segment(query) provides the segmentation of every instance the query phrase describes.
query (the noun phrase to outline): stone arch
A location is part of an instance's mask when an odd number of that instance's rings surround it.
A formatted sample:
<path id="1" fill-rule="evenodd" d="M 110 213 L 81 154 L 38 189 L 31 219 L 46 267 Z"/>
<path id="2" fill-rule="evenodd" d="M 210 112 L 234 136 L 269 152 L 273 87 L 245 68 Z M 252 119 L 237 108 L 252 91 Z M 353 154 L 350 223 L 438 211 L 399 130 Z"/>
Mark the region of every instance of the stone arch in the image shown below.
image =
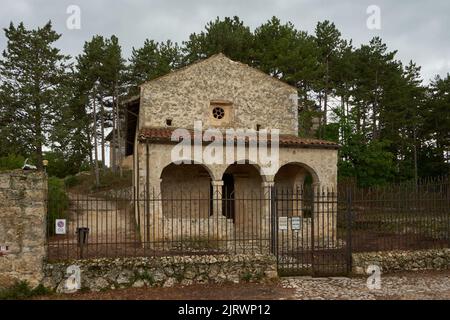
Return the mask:
<path id="1" fill-rule="evenodd" d="M 162 179 L 162 176 L 164 172 L 164 170 L 170 166 L 200 166 L 208 173 L 212 180 L 220 179 L 220 177 L 217 177 L 216 170 L 208 165 L 201 162 L 196 161 L 192 159 L 183 159 L 181 164 L 177 164 L 173 162 L 168 163 L 161 171 L 160 174 L 160 179 Z"/>
<path id="2" fill-rule="evenodd" d="M 312 204 L 314 197 L 315 187 L 319 185 L 320 181 L 316 172 L 309 166 L 303 163 L 295 162 L 289 162 L 280 167 L 274 178 L 274 185 L 277 195 L 277 197 L 280 201 L 277 207 L 279 212 L 277 213 L 281 216 L 296 216 L 311 217 L 312 211 Z"/>
<path id="3" fill-rule="evenodd" d="M 211 182 L 213 178 L 208 167 L 198 163 L 190 164 L 177 164 L 171 163 L 162 170 L 160 178 L 161 184 L 162 214 L 168 218 L 207 218 L 212 214 L 211 197 Z"/>
<path id="4" fill-rule="evenodd" d="M 280 181 L 280 175 L 281 175 L 286 172 L 283 171 L 291 171 L 290 173 L 295 175 L 297 179 L 301 179 L 301 175 L 310 175 L 312 179 L 312 184 L 316 186 L 320 185 L 321 182 L 319 176 L 315 170 L 310 166 L 304 163 L 300 162 L 288 162 L 280 166 L 277 172 L 274 177 L 274 182 Z"/>
<path id="5" fill-rule="evenodd" d="M 260 178 L 261 178 L 262 182 L 266 182 L 271 180 L 269 176 L 260 174 L 262 173 L 261 166 L 257 163 L 253 161 L 246 159 L 240 159 L 242 160 L 238 160 L 231 164 L 221 165 L 216 168 L 218 169 L 213 171 L 215 171 L 215 179 L 220 180 L 222 179 L 224 174 L 228 171 L 230 167 L 238 165 L 243 165 L 247 166 L 252 167 L 257 171 Z"/>

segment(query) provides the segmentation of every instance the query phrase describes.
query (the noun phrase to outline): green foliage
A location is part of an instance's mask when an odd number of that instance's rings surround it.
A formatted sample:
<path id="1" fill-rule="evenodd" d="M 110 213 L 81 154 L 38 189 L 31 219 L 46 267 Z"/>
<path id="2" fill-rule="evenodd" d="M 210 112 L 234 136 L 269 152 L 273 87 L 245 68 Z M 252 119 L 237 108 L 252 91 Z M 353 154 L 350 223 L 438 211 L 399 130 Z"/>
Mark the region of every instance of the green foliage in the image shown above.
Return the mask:
<path id="1" fill-rule="evenodd" d="M 160 42 L 147 39 L 141 48 L 134 48 L 126 66 L 118 38 L 96 35 L 86 42 L 74 68 L 68 63 L 68 58 L 53 46 L 60 37 L 49 22 L 39 29 L 27 30 L 22 23 L 4 29 L 7 42 L 0 64 L 0 168 L 17 168 L 22 156 L 31 158 L 36 165 L 41 166 L 44 146 L 52 149 L 45 155 L 49 161 L 48 174 L 62 178 L 86 170 L 99 162 L 99 158 L 93 151 L 97 143 L 105 151 L 105 130 L 119 127 L 117 117 L 125 114 L 116 103 L 138 92 L 138 87 L 142 82 L 156 78 L 180 67 L 221 52 L 232 59 L 246 63 L 297 88 L 299 97 L 299 135 L 332 140 L 340 143 L 339 178 L 357 178 L 359 185 L 372 185 L 448 174 L 450 170 L 450 74 L 443 78 L 437 77 L 428 87 L 422 83 L 419 66 L 412 62 L 404 66 L 396 57 L 398 51 L 389 49 L 380 37 L 376 37 L 358 47 L 354 47 L 351 40 L 344 39 L 335 24 L 330 21 L 318 22 L 313 35 L 297 29 L 294 24 L 273 17 L 252 31 L 238 16 L 213 19 L 198 33 L 192 33 L 182 46 L 170 41 Z M 98 181 L 71 177 L 66 180 L 67 187 L 79 188 L 84 192 Z M 102 176 L 97 190 L 104 190 L 123 183 L 107 173 Z"/>
<path id="2" fill-rule="evenodd" d="M 83 172 L 74 176 L 69 176 L 64 179 L 65 186 L 75 193 L 91 194 L 92 193 L 121 189 L 129 187 L 132 185 L 132 172 L 129 170 L 125 170 L 121 176 L 116 172 L 109 170 L 104 170 L 100 176 L 100 182 L 99 186 L 95 186 L 95 179 L 94 175 L 89 172 Z"/>
<path id="3" fill-rule="evenodd" d="M 143 47 L 138 49 L 133 48 L 132 55 L 129 60 L 130 64 L 128 68 L 127 81 L 130 86 L 130 90 L 129 94 L 132 95 L 139 93 L 138 86 L 144 82 L 166 74 L 182 65 L 182 56 L 181 49 L 177 43 L 172 43 L 170 40 L 166 42 L 157 42 L 147 39 L 144 43 Z"/>
<path id="4" fill-rule="evenodd" d="M 69 199 L 65 189 L 64 180 L 54 177 L 50 177 L 48 180 L 48 204 L 47 211 L 48 209 L 47 221 L 48 231 L 50 235 L 53 235 L 54 233 L 55 220 L 61 218 L 66 218 L 66 212 L 69 206 Z"/>
<path id="5" fill-rule="evenodd" d="M 11 154 L 6 156 L 0 157 L 0 171 L 6 171 L 10 170 L 19 169 L 23 166 L 25 159 L 23 156 Z"/>
<path id="6" fill-rule="evenodd" d="M 70 188 L 75 186 L 79 184 L 80 183 L 78 178 L 77 176 L 69 175 L 71 176 L 67 176 L 64 180 L 64 183 L 65 187 Z"/>
<path id="7" fill-rule="evenodd" d="M 246 282 L 256 281 L 260 281 L 263 277 L 263 273 L 259 272 L 256 273 L 246 272 L 245 273 L 241 275 L 241 279 Z"/>
<path id="8" fill-rule="evenodd" d="M 253 41 L 253 36 L 249 27 L 245 25 L 236 15 L 232 18 L 226 17 L 222 21 L 218 17 L 213 21 L 207 23 L 205 30 L 197 34 L 195 33 L 191 34 L 188 41 L 184 42 L 185 65 L 218 53 L 223 53 L 232 59 L 246 63 L 251 63 L 251 48 Z"/>
<path id="9" fill-rule="evenodd" d="M 0 290 L 0 300 L 20 300 L 29 299 L 34 297 L 52 294 L 52 291 L 46 288 L 41 284 L 40 284 L 35 288 L 32 289 L 29 285 L 29 283 L 25 281 L 21 281 L 16 283 L 11 287 Z"/>
<path id="10" fill-rule="evenodd" d="M 357 181 L 360 186 L 365 186 L 382 185 L 392 181 L 395 171 L 392 154 L 385 149 L 390 143 L 383 141 L 376 141 L 376 140 L 365 143 L 360 135 L 354 135 L 349 139 L 348 143 L 341 148 L 340 153 L 340 159 L 338 165 L 338 170 L 340 177 L 356 177 Z"/>
<path id="11" fill-rule="evenodd" d="M 2 81 L 0 87 L 0 104 L 9 121 L 2 122 L 0 134 L 7 151 L 16 148 L 25 154 L 33 152 L 38 168 L 42 168 L 42 160 L 43 146 L 53 144 L 54 123 L 61 115 L 66 98 L 67 70 L 69 66 L 68 61 L 69 57 L 62 54 L 53 45 L 61 37 L 52 28 L 52 24 L 49 22 L 42 27 L 32 30 L 27 30 L 22 22 L 16 26 L 12 23 L 4 30 L 7 40 L 6 49 L 3 53 L 3 57 L 0 61 L 0 74 Z"/>
<path id="12" fill-rule="evenodd" d="M 150 286 L 156 283 L 154 276 L 147 270 L 145 270 L 141 273 L 137 272 L 135 272 L 135 281 L 139 280 L 146 281 Z"/>
<path id="13" fill-rule="evenodd" d="M 67 157 L 65 154 L 59 151 L 52 152 L 45 152 L 44 157 L 48 161 L 48 165 L 46 169 L 48 175 L 60 178 L 64 178 L 67 176 L 73 175 L 79 172 L 79 171 L 88 170 L 89 166 L 87 162 L 82 163 L 77 166 L 73 166 L 74 162 L 71 157 Z"/>

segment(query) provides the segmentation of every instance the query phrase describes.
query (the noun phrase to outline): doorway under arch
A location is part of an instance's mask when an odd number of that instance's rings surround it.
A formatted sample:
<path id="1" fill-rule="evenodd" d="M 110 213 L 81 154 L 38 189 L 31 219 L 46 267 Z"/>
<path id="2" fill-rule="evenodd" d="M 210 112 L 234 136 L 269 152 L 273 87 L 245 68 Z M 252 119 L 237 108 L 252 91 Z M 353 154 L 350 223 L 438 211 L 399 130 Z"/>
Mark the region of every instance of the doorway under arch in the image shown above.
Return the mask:
<path id="1" fill-rule="evenodd" d="M 232 219 L 235 226 L 235 231 L 238 237 L 247 238 L 254 236 L 260 231 L 262 203 L 261 199 L 262 195 L 262 184 L 263 180 L 257 167 L 249 162 L 242 164 L 234 163 L 227 168 L 224 173 L 222 179 L 224 182 L 222 195 L 224 199 L 221 213 L 229 219 Z"/>

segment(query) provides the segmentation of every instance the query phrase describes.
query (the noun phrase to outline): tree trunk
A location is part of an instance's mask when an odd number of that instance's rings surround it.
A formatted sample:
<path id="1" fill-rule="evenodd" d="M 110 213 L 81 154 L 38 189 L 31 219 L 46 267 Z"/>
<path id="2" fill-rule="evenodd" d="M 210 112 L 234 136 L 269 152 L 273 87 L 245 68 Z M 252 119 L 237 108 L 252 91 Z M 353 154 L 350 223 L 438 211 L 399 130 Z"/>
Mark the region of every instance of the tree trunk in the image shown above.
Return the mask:
<path id="1" fill-rule="evenodd" d="M 417 191 L 418 183 L 418 167 L 417 150 L 417 143 L 416 138 L 417 140 L 416 133 L 416 128 L 413 129 L 414 152 L 414 177 L 416 189 Z"/>
<path id="2" fill-rule="evenodd" d="M 98 156 L 97 125 L 97 121 L 96 98 L 96 94 L 94 89 L 93 109 L 93 129 L 94 149 L 94 162 L 95 178 L 95 182 L 96 186 L 100 186 L 99 175 Z"/>
<path id="3" fill-rule="evenodd" d="M 328 96 L 329 78 L 329 60 L 327 57 L 326 64 L 326 78 L 325 82 L 324 99 L 324 117 L 323 115 L 324 120 L 323 122 L 325 126 L 327 125 L 327 121 L 328 103 Z"/>
<path id="4" fill-rule="evenodd" d="M 117 161 L 116 156 L 117 143 L 116 136 L 116 97 L 114 94 L 113 100 L 112 121 L 112 140 L 110 143 L 111 157 L 110 162 L 111 160 L 111 168 L 112 172 L 116 172 Z M 113 90 L 115 93 L 115 88 Z"/>
<path id="5" fill-rule="evenodd" d="M 377 139 L 378 137 L 377 117 L 378 109 L 378 71 L 377 69 L 375 76 L 375 88 L 374 101 L 372 113 L 372 133 L 373 139 Z"/>
<path id="6" fill-rule="evenodd" d="M 43 141 L 42 132 L 42 118 L 41 109 L 39 103 L 36 103 L 36 114 L 37 116 L 35 120 L 36 128 L 35 147 L 36 165 L 37 169 L 41 171 L 43 168 L 43 164 L 42 143 L 42 139 Z"/>
<path id="7" fill-rule="evenodd" d="M 124 176 L 123 175 L 122 162 L 122 146 L 121 127 L 121 123 L 119 101 L 118 86 L 116 81 L 116 93 L 115 91 L 116 99 L 116 109 L 117 129 L 117 133 L 118 145 L 117 143 L 118 151 L 118 160 L 120 177 Z"/>
<path id="8" fill-rule="evenodd" d="M 105 111 L 103 102 L 103 98 L 100 104 L 101 107 L 100 112 L 101 131 L 101 146 L 102 164 L 102 170 L 106 169 L 105 168 L 106 163 L 105 158 L 105 145 L 104 126 L 104 122 L 105 114 L 104 116 Z"/>

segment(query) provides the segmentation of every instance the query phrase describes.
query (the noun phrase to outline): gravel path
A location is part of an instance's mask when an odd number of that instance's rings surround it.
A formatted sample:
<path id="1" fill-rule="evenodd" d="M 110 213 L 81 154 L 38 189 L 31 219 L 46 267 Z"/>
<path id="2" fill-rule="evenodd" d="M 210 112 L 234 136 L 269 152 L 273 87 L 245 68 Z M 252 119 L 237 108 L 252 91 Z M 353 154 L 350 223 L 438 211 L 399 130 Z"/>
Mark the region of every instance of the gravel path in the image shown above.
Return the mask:
<path id="1" fill-rule="evenodd" d="M 179 286 L 168 288 L 132 288 L 102 292 L 79 292 L 75 294 L 62 294 L 38 297 L 35 299 L 40 299 L 113 300 L 117 299 L 136 300 L 157 300 L 161 299 L 174 300 L 300 300 L 378 300 L 383 299 L 390 300 L 415 299 L 420 300 L 429 299 L 450 300 L 450 270 L 443 272 L 432 272 L 410 273 L 381 276 L 381 290 L 369 290 L 366 285 L 367 278 L 322 278 L 300 277 L 284 278 L 276 283 L 259 284 L 255 283 L 247 283 L 216 285 L 212 284 L 207 285 Z"/>
<path id="2" fill-rule="evenodd" d="M 381 276 L 381 289 L 375 290 L 369 290 L 366 284 L 367 278 L 314 278 L 308 277 L 286 278 L 281 281 L 282 287 L 296 290 L 294 294 L 290 299 L 307 300 L 311 299 L 320 300 L 368 300 L 391 299 L 399 300 L 420 299 L 439 299 L 450 300 L 450 272 L 445 272 L 441 273 L 413 273 Z"/>

